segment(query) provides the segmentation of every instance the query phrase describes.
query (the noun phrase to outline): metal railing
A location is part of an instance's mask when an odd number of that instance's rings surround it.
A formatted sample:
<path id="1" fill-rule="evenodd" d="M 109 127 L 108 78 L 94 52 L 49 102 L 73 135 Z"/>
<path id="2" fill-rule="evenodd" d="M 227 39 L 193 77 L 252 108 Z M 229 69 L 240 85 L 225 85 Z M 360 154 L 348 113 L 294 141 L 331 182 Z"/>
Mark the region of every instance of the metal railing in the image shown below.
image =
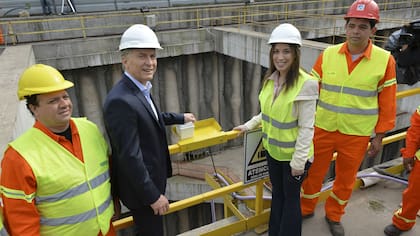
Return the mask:
<path id="1" fill-rule="evenodd" d="M 169 214 L 175 212 L 218 198 L 223 197 L 224 201 L 225 218 L 233 215 L 237 217 L 237 221 L 232 223 L 210 231 L 202 235 L 210 236 L 229 235 L 250 230 L 256 227 L 268 223 L 269 211 L 264 206 L 263 190 L 265 181 L 268 181 L 268 177 L 257 181 L 253 183 L 244 184 L 243 182 L 232 183 L 226 186 L 221 186 L 219 182 L 215 180 L 214 176 L 206 174 L 205 179 L 206 181 L 214 190 L 172 203 L 170 204 L 169 211 L 165 214 Z M 233 201 L 232 193 L 241 191 L 255 186 L 255 200 L 251 200 L 255 209 L 254 215 L 247 217 L 242 214 L 235 203 Z M 126 228 L 133 225 L 133 219 L 131 216 L 113 222 L 114 227 L 118 230 Z M 402 132 L 385 137 L 382 142 L 383 145 L 388 144 L 402 140 L 406 138 L 406 132 Z M 397 93 L 397 99 L 401 99 L 410 96 L 420 94 L 420 88 L 408 89 L 410 90 L 401 91 Z M 168 147 L 172 155 L 181 151 L 181 148 L 175 144 Z M 326 190 L 320 193 L 319 201 L 324 201 L 328 197 L 330 190 Z M 228 131 L 226 134 L 227 139 L 233 139 L 237 137 L 237 131 Z M 395 166 L 388 169 L 392 172 L 401 171 L 403 167 L 399 166 Z M 361 181 L 357 180 L 354 187 L 355 188 L 361 187 Z M 211 141 L 209 146 L 214 144 Z M 216 173 L 222 175 L 224 173 Z"/>
<path id="2" fill-rule="evenodd" d="M 246 24 L 262 26 L 284 20 L 290 21 L 300 28 L 299 21 L 305 18 L 321 18 L 335 22 L 343 17 L 331 15 L 339 13 L 344 14 L 346 7 L 335 4 L 341 0 L 315 0 L 307 1 L 303 5 L 301 1 L 291 2 L 281 2 L 241 5 L 236 4 L 219 7 L 209 6 L 197 8 L 170 8 L 162 10 L 151 10 L 147 12 L 133 11 L 125 11 L 102 14 L 88 15 L 56 16 L 47 18 L 25 19 L 16 18 L 0 21 L 0 27 L 2 28 L 4 37 L 7 43 L 15 45 L 21 42 L 33 42 L 42 41 L 46 38 L 53 40 L 77 38 L 84 38 L 92 36 L 99 36 L 118 35 L 129 26 L 128 21 L 147 23 L 147 17 L 152 15 L 156 16 L 156 21 L 153 27 L 157 30 L 161 30 L 185 28 L 196 28 L 213 26 L 234 25 L 240 26 Z M 402 1 L 386 1 L 378 4 L 383 11 L 401 8 L 412 8 L 420 6 L 420 0 Z M 323 28 L 322 26 L 305 29 L 302 24 L 302 31 L 311 31 L 315 30 L 330 35 L 343 35 L 342 25 L 337 27 L 334 22 L 334 27 Z M 397 25 L 401 25 L 405 23 L 403 19 L 382 19 L 381 22 L 391 22 Z M 28 37 L 33 40 L 18 40 L 23 37 Z"/>

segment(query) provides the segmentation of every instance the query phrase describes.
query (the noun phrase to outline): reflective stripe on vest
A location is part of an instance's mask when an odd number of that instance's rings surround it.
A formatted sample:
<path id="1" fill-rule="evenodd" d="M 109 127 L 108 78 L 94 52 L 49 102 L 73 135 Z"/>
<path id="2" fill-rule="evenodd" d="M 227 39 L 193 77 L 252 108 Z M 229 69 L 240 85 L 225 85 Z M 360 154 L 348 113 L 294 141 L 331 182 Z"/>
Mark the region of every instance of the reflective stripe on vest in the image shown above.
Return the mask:
<path id="1" fill-rule="evenodd" d="M 293 104 L 296 97 L 299 93 L 306 80 L 313 79 L 308 75 L 302 71 L 301 72 L 295 85 L 290 88 L 286 92 L 283 88 L 273 103 L 274 80 L 267 80 L 264 84 L 259 96 L 260 106 L 261 104 L 262 120 L 263 144 L 270 155 L 275 159 L 281 161 L 290 161 L 295 150 L 296 141 L 298 133 L 298 122 L 296 117 L 293 117 Z M 312 147 L 308 158 L 313 155 Z"/>
<path id="2" fill-rule="evenodd" d="M 25 194 L 25 192 L 21 190 L 17 190 L 4 187 L 5 186 L 0 186 L 0 189 L 3 195 L 8 198 L 12 199 L 16 199 L 23 200 L 29 203 L 31 203 L 35 197 L 35 193 L 27 194 Z"/>
<path id="3" fill-rule="evenodd" d="M 111 218 L 113 214 L 113 203 L 110 196 L 109 168 L 108 164 L 107 145 L 96 125 L 82 118 L 73 119 L 79 132 L 84 160 L 84 164 L 67 150 L 38 129 L 32 128 L 10 144 L 27 162 L 31 167 L 37 181 L 37 190 L 35 198 L 35 203 L 41 216 L 41 235 L 97 235 L 100 230 L 104 236 L 109 230 Z"/>
<path id="4" fill-rule="evenodd" d="M 370 59 L 363 58 L 349 75 L 345 53 L 338 53 L 343 44 L 328 47 L 323 53 L 321 89 L 316 115 L 315 125 L 328 131 L 334 131 L 338 130 L 345 134 L 367 136 L 371 135 L 378 119 L 378 105 L 377 96 L 384 86 L 393 86 L 395 82 L 389 82 L 378 88 L 378 83 L 384 76 L 389 58 L 389 52 L 373 45 Z"/>

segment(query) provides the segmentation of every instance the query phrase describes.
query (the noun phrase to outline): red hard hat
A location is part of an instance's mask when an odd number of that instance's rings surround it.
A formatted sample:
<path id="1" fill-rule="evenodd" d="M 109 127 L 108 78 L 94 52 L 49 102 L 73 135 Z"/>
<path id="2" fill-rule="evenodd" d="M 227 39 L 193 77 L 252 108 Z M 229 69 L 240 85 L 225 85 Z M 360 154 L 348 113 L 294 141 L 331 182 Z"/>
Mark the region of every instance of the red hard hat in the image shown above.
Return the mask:
<path id="1" fill-rule="evenodd" d="M 376 22 L 379 22 L 379 8 L 376 2 L 372 0 L 356 0 L 351 6 L 348 11 L 344 19 L 352 18 L 356 18 L 371 19 L 376 20 Z"/>

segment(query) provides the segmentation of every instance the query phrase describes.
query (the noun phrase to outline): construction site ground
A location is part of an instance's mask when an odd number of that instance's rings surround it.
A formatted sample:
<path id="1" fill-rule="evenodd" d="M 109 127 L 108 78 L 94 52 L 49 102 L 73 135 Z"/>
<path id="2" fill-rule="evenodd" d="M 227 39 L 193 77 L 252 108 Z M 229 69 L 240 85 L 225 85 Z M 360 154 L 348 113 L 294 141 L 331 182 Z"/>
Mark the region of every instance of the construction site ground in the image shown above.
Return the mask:
<path id="1" fill-rule="evenodd" d="M 406 186 L 391 180 L 380 179 L 379 182 L 365 189 L 356 189 L 353 194 L 346 208 L 346 212 L 342 219 L 342 223 L 345 229 L 346 236 L 373 236 L 384 235 L 383 230 L 385 226 L 391 223 L 393 212 L 398 208 L 402 198 L 402 193 Z M 242 146 L 224 151 L 218 154 L 213 155 L 213 159 L 215 167 L 227 167 L 243 179 L 244 159 Z M 323 201 L 317 205 L 314 217 L 304 220 L 302 228 L 302 236 L 315 236 L 330 235 L 327 224 L 324 218 L 325 214 Z M 420 226 L 418 222 L 413 229 L 402 234 L 404 236 L 409 236 L 420 235 Z M 212 229 L 217 228 L 217 223 L 206 226 L 203 228 L 191 231 L 184 235 L 192 235 L 196 232 L 201 232 Z M 197 164 L 213 166 L 211 158 L 209 157 L 200 160 L 192 161 Z M 268 232 L 260 233 L 256 233 L 254 229 L 238 235 L 245 236 L 268 235 Z"/>

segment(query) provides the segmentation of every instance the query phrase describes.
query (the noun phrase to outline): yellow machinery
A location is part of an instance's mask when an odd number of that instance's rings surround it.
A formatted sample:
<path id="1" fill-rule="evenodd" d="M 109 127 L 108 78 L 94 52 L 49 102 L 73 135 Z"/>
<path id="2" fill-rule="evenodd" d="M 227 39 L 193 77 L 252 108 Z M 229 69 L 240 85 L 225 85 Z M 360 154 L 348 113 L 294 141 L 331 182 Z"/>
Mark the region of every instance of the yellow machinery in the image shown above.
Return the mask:
<path id="1" fill-rule="evenodd" d="M 169 145 L 169 150 L 170 154 L 182 153 L 200 149 L 207 147 L 212 146 L 219 144 L 225 143 L 229 140 L 237 138 L 238 134 L 238 131 L 230 131 L 224 132 L 218 122 L 213 118 L 207 118 L 209 119 L 200 120 L 194 123 L 194 134 L 191 138 L 181 139 L 177 144 Z"/>

